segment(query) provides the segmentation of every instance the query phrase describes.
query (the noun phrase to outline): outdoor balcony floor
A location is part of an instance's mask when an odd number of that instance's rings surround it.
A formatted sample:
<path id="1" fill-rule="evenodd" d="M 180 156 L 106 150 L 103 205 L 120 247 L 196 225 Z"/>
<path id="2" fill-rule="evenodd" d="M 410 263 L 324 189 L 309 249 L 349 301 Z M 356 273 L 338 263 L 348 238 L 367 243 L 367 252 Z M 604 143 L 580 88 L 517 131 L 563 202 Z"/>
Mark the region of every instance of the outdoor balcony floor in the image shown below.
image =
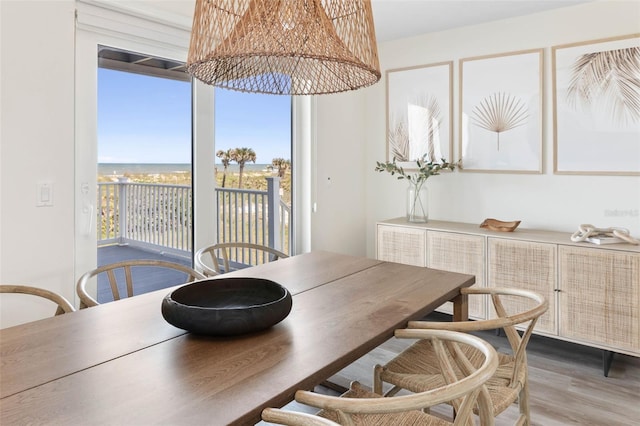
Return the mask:
<path id="1" fill-rule="evenodd" d="M 141 294 L 174 286 L 186 282 L 187 278 L 186 274 L 164 268 L 139 267 L 132 269 L 132 276 L 134 284 L 134 295 Z M 191 267 L 192 263 L 191 258 L 183 257 L 151 251 L 129 246 L 111 245 L 97 248 L 97 261 L 99 266 L 131 259 L 144 259 L 163 260 L 182 264 Z M 106 303 L 114 300 L 106 274 L 100 274 L 98 281 L 97 299 L 99 303 Z M 123 271 L 119 274 L 116 274 L 122 294 L 126 294 Z"/>

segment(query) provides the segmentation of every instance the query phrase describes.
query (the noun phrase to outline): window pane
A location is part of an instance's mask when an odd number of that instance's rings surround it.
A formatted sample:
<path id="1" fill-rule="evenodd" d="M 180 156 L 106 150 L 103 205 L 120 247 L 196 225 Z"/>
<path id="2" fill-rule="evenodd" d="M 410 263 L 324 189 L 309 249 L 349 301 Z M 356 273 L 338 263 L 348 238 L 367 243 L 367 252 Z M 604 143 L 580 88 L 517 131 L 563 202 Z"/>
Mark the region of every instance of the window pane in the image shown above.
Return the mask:
<path id="1" fill-rule="evenodd" d="M 215 131 L 216 161 L 216 179 L 218 187 L 218 209 L 229 208 L 229 196 L 222 198 L 222 188 L 236 188 L 267 191 L 267 178 L 272 176 L 281 177 L 278 181 L 281 204 L 278 210 L 281 225 L 277 248 L 288 254 L 291 231 L 291 97 L 248 93 L 221 89 L 215 89 Z M 240 204 L 244 209 L 242 217 L 228 219 L 225 223 L 221 217 L 218 224 L 218 241 L 242 241 L 270 245 L 267 234 L 263 235 L 262 225 L 268 229 L 269 223 L 258 223 L 269 220 L 260 217 L 263 201 L 246 199 Z"/>

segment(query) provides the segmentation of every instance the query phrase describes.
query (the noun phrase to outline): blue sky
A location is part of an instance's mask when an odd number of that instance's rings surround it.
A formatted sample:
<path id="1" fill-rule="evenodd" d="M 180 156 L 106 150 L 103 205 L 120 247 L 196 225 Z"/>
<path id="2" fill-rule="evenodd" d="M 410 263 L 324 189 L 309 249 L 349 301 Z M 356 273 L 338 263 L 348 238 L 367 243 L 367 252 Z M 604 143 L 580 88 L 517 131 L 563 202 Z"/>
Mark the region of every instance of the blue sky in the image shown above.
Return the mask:
<path id="1" fill-rule="evenodd" d="M 98 163 L 189 163 L 191 159 L 191 107 L 191 88 L 190 83 L 99 68 L 98 73 Z M 290 120 L 291 98 L 287 96 L 252 94 L 221 89 L 216 89 L 215 104 L 216 111 L 215 124 L 216 151 L 239 147 L 253 148 L 257 155 L 257 164 L 269 164 L 276 157 L 290 158 Z"/>

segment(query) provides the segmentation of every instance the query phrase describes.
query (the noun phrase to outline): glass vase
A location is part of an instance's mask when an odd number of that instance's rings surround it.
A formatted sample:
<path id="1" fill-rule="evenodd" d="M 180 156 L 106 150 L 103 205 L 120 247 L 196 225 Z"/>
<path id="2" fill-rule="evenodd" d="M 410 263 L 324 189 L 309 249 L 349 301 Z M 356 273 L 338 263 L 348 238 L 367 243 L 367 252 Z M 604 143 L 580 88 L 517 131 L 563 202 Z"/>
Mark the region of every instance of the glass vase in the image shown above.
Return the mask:
<path id="1" fill-rule="evenodd" d="M 427 187 L 423 182 L 417 185 L 410 182 L 407 192 L 407 221 L 412 222 L 423 223 L 428 221 L 428 192 Z"/>

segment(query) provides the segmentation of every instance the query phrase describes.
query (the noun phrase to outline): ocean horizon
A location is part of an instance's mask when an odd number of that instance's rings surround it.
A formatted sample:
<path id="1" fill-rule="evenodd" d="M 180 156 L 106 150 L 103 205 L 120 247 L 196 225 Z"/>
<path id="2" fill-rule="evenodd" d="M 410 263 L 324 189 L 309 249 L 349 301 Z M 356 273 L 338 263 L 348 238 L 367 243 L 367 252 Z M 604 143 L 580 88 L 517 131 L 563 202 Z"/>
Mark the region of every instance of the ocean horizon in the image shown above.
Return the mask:
<path id="1" fill-rule="evenodd" d="M 154 174 L 177 173 L 192 173 L 191 164 L 187 163 L 98 163 L 98 175 L 112 175 L 117 176 L 127 174 Z M 246 163 L 244 171 L 261 171 L 266 169 L 269 164 L 260 164 Z M 228 172 L 238 172 L 240 167 L 236 164 L 231 164 L 228 168 Z M 215 163 L 218 171 L 222 171 L 223 167 L 222 164 Z"/>

